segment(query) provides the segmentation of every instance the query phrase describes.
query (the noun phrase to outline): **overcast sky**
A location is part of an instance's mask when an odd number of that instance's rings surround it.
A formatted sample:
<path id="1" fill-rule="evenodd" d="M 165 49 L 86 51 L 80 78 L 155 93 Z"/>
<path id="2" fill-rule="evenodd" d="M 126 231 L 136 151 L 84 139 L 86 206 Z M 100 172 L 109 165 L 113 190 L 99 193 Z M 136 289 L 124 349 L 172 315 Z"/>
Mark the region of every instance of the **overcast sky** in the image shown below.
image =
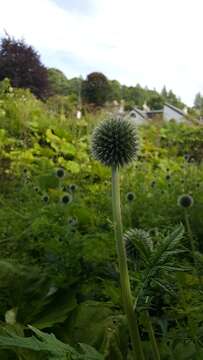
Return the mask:
<path id="1" fill-rule="evenodd" d="M 41 55 L 41 60 L 46 66 L 60 68 L 68 78 L 81 75 L 84 77 L 92 71 L 102 71 L 109 79 L 118 79 L 122 84 L 147 86 L 159 90 L 166 84 L 167 89 L 172 89 L 187 105 L 192 105 L 196 93 L 203 90 L 203 0 L 0 0 L 0 36 L 2 36 L 4 29 L 11 35 L 17 38 L 23 38 L 38 50 Z"/>

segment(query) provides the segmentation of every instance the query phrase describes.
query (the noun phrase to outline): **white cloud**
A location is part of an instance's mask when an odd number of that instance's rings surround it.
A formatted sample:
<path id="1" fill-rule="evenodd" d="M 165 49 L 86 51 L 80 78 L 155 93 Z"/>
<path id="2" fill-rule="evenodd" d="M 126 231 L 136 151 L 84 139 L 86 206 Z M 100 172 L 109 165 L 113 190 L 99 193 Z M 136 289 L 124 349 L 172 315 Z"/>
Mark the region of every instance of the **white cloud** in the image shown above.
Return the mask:
<path id="1" fill-rule="evenodd" d="M 196 93 L 203 90 L 203 79 L 201 74 L 203 59 L 203 52 L 201 44 L 201 38 L 203 27 L 201 17 L 203 9 L 203 0 L 94 0 L 94 13 L 88 16 L 81 13 L 66 11 L 55 4 L 53 0 L 0 0 L 0 33 L 5 28 L 9 34 L 19 37 L 24 37 L 26 41 L 34 46 L 42 54 L 42 58 L 49 58 L 49 66 L 59 66 L 61 53 L 63 56 L 63 69 L 69 77 L 79 74 L 86 69 L 103 71 L 109 78 L 115 78 L 124 83 L 134 85 L 138 82 L 151 88 L 155 87 L 160 90 L 164 84 L 180 95 L 185 102 L 191 104 Z M 69 58 L 76 59 L 75 65 L 69 63 Z M 65 63 L 67 56 L 67 66 Z"/>

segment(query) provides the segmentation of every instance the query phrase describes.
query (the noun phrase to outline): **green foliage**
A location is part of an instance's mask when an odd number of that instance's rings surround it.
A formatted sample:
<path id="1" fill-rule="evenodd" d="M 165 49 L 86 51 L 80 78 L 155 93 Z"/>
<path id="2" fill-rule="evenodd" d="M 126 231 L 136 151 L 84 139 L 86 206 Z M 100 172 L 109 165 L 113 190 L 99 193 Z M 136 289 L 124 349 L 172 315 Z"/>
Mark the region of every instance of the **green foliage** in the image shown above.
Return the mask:
<path id="1" fill-rule="evenodd" d="M 111 188 L 110 171 L 94 160 L 90 150 L 92 128 L 107 116 L 102 110 L 95 115 L 89 114 L 77 121 L 73 116 L 76 102 L 71 103 L 70 94 L 57 100 L 50 98 L 45 104 L 38 100 L 27 90 L 12 88 L 7 79 L 0 84 L 0 246 L 1 250 L 0 269 L 0 321 L 1 342 L 0 358 L 7 360 L 26 359 L 67 358 L 74 355 L 81 359 L 99 358 L 124 360 L 132 358 L 126 321 L 122 307 L 111 212 Z M 162 359 L 201 359 L 203 335 L 202 328 L 202 297 L 201 284 L 203 274 L 202 247 L 203 226 L 202 209 L 203 204 L 202 159 L 202 126 L 171 123 L 152 123 L 140 126 L 141 150 L 137 161 L 123 170 L 121 176 L 121 191 L 124 228 L 128 238 L 126 242 L 131 281 L 146 356 L 146 360 L 151 360 L 151 346 L 147 330 L 145 312 L 148 308 Z M 196 260 L 199 272 L 195 274 L 188 235 L 179 224 L 185 224 L 184 210 L 177 205 L 178 197 L 184 194 L 192 195 L 195 204 L 187 210 L 194 239 Z M 137 86 L 137 94 L 142 92 L 142 97 L 132 95 L 132 102 L 140 104 L 155 93 Z M 71 194 L 72 202 L 64 205 L 61 201 L 63 194 Z M 31 337 L 31 329 L 26 328 L 28 324 L 46 333 L 37 333 Z M 63 177 L 57 177 L 57 169 L 63 169 Z M 127 200 L 127 193 L 134 193 L 132 201 Z M 119 100 L 119 84 L 114 84 L 117 95 Z M 71 190 L 70 184 L 76 184 L 75 190 Z M 36 352 L 35 345 L 42 349 Z M 99 353 L 94 354 L 93 346 Z"/>
<path id="2" fill-rule="evenodd" d="M 161 110 L 163 107 L 164 103 L 164 99 L 159 95 L 155 95 L 151 97 L 150 97 L 148 101 L 147 100 L 147 104 L 151 110 Z"/>
<path id="3" fill-rule="evenodd" d="M 17 348 L 31 350 L 31 352 L 24 352 L 22 349 L 19 353 L 17 350 L 18 358 L 21 359 L 25 359 L 34 360 L 40 358 L 37 356 L 33 355 L 33 352 L 41 352 L 45 355 L 47 360 L 58 360 L 56 359 L 65 360 L 101 360 L 104 358 L 97 351 L 90 346 L 85 344 L 79 344 L 80 352 L 77 351 L 73 348 L 67 344 L 65 344 L 60 341 L 52 334 L 46 334 L 31 326 L 28 327 L 37 335 L 35 336 L 23 338 L 7 330 L 7 336 L 0 336 L 0 347 L 13 349 Z"/>
<path id="4" fill-rule="evenodd" d="M 55 95 L 61 95 L 65 96 L 68 95 L 68 91 L 69 89 L 68 84 L 68 80 L 61 70 L 60 72 L 60 70 L 53 68 L 49 68 L 48 71 L 48 77 L 50 84 L 51 93 Z"/>
<path id="5" fill-rule="evenodd" d="M 84 102 L 98 106 L 102 106 L 108 99 L 108 98 L 110 91 L 110 86 L 106 77 L 101 73 L 100 73 L 95 72 L 88 75 L 86 80 L 82 82 L 82 97 Z"/>

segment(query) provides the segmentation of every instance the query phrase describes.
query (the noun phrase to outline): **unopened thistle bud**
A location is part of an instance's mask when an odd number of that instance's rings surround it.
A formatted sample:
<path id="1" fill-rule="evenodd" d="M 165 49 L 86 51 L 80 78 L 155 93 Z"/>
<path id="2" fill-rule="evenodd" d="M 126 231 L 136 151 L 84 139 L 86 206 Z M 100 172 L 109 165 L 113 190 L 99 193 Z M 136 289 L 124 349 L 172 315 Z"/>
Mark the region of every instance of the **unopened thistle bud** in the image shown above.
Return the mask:
<path id="1" fill-rule="evenodd" d="M 192 207 L 194 202 L 193 199 L 191 195 L 187 195 L 187 194 L 185 195 L 181 195 L 178 199 L 178 204 L 180 207 L 187 208 Z"/>
<path id="2" fill-rule="evenodd" d="M 65 194 L 61 197 L 61 202 L 66 205 L 70 204 L 72 201 L 72 195 L 67 193 Z"/>
<path id="3" fill-rule="evenodd" d="M 77 189 L 77 185 L 75 184 L 70 184 L 69 186 L 69 190 L 72 192 L 76 191 Z"/>
<path id="4" fill-rule="evenodd" d="M 45 194 L 42 198 L 42 200 L 46 203 L 50 202 L 49 201 L 49 196 Z"/>
<path id="5" fill-rule="evenodd" d="M 60 168 L 56 170 L 56 176 L 59 178 L 63 178 L 65 173 L 64 174 L 64 169 L 62 168 Z"/>
<path id="6" fill-rule="evenodd" d="M 138 136 L 137 130 L 135 124 L 129 119 L 125 119 L 120 116 L 114 116 L 102 122 L 94 131 L 92 138 L 92 153 L 95 159 L 100 161 L 103 165 L 117 167 L 126 165 L 136 158 L 139 149 Z"/>
<path id="7" fill-rule="evenodd" d="M 135 198 L 135 194 L 132 192 L 128 192 L 126 195 L 126 199 L 130 202 L 132 202 Z"/>

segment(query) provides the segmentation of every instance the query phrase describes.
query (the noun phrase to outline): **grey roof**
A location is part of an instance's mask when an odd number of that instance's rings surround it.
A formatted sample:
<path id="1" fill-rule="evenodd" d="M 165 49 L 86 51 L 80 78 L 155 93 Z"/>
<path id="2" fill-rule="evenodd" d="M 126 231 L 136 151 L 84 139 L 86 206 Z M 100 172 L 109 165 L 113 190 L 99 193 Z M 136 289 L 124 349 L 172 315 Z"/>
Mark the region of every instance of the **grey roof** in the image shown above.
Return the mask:
<path id="1" fill-rule="evenodd" d="M 138 113 L 139 115 L 145 119 L 146 117 L 146 112 L 143 111 L 135 107 L 130 113 L 132 113 L 134 111 Z"/>
<path id="2" fill-rule="evenodd" d="M 153 110 L 145 111 L 141 110 L 136 107 L 129 113 L 137 112 L 135 113 L 137 113 L 144 119 L 145 119 L 149 116 L 151 115 L 162 114 L 164 112 L 164 108 L 159 110 Z M 163 105 L 171 109 L 175 112 L 176 112 L 181 115 L 184 116 L 185 116 L 185 113 L 180 109 L 168 103 L 166 103 Z"/>

